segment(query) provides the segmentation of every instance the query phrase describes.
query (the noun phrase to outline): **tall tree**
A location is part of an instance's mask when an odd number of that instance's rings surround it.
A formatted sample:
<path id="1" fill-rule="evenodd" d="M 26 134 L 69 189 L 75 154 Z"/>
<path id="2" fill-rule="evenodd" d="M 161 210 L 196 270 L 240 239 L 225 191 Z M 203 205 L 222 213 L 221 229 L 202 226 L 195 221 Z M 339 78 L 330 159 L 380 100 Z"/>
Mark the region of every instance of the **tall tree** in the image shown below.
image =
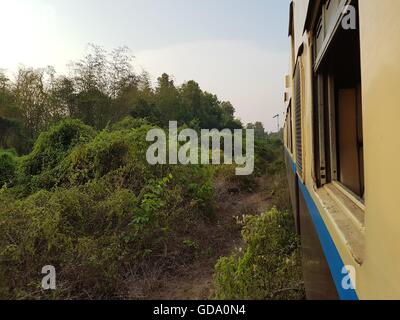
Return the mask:
<path id="1" fill-rule="evenodd" d="M 199 118 L 201 111 L 200 112 L 201 104 L 201 98 L 202 92 L 197 82 L 191 80 L 186 83 L 182 85 L 179 91 L 182 108 L 180 117 L 183 122 L 187 123 L 194 119 L 200 120 Z"/>
<path id="2" fill-rule="evenodd" d="M 250 123 L 247 125 L 247 129 L 254 129 L 255 133 L 255 138 L 258 139 L 264 139 L 266 138 L 266 134 L 265 129 L 262 123 L 260 122 L 255 122 L 254 124 Z"/>
<path id="3" fill-rule="evenodd" d="M 162 123 L 166 124 L 170 121 L 179 121 L 181 111 L 180 108 L 179 94 L 174 84 L 174 82 L 165 72 L 162 76 L 158 78 L 157 85 L 155 91 L 155 104 L 160 114 Z"/>
<path id="4" fill-rule="evenodd" d="M 17 76 L 12 88 L 12 91 L 15 98 L 15 102 L 24 123 L 31 137 L 35 137 L 40 132 L 48 128 L 53 122 L 58 120 L 65 114 L 66 110 L 53 99 L 52 92 L 54 88 L 55 76 L 54 68 L 37 69 L 21 67 L 18 71 Z"/>

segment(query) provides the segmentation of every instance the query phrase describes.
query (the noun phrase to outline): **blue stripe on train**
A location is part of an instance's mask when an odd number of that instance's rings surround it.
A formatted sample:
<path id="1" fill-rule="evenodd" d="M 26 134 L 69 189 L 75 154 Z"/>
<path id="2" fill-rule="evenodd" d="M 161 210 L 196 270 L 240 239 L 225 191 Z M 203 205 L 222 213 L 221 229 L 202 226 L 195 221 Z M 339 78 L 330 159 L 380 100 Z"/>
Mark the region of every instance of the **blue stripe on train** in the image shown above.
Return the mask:
<path id="1" fill-rule="evenodd" d="M 303 195 L 316 230 L 331 272 L 338 293 L 341 300 L 358 300 L 357 292 L 353 289 L 345 290 L 342 286 L 342 280 L 345 275 L 341 273 L 345 265 L 341 257 L 327 228 L 315 203 L 305 185 L 299 180 L 299 188 Z M 297 174 L 296 165 L 292 160 L 290 156 L 292 164 L 292 169 L 296 175 Z"/>

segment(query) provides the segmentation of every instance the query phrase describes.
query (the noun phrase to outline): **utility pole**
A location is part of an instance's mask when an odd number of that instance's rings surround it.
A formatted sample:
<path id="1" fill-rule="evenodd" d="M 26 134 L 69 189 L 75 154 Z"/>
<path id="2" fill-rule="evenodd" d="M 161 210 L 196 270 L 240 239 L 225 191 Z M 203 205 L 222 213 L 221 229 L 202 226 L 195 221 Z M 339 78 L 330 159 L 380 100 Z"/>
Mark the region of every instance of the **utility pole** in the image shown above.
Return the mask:
<path id="1" fill-rule="evenodd" d="M 278 114 L 274 116 L 273 119 L 277 119 L 277 130 L 278 128 L 277 133 L 279 133 L 280 129 L 280 123 L 279 118 L 280 120 L 280 115 Z"/>

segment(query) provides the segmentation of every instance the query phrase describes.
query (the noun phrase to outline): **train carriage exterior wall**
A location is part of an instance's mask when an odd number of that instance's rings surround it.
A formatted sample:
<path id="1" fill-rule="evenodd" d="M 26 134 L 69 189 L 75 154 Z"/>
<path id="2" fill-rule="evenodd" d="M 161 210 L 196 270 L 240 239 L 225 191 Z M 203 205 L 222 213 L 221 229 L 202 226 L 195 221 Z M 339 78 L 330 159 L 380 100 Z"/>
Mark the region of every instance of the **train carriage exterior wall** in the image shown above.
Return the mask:
<path id="1" fill-rule="evenodd" d="M 296 225 L 302 241 L 303 266 L 308 299 L 400 299 L 400 226 L 399 189 L 400 173 L 396 165 L 400 155 L 400 60 L 400 1 L 396 0 L 329 0 L 323 1 L 293 0 L 290 6 L 289 36 L 291 48 L 289 71 L 285 81 L 285 105 L 287 112 L 284 130 L 287 171 Z M 348 4 L 356 9 L 356 30 L 343 28 L 342 20 L 350 15 Z"/>

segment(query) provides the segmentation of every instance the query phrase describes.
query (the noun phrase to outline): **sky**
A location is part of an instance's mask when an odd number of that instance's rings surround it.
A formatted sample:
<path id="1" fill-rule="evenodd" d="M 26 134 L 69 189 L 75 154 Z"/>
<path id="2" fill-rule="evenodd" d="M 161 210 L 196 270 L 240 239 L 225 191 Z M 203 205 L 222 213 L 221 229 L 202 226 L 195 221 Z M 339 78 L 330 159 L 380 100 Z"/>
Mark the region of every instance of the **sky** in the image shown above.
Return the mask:
<path id="1" fill-rule="evenodd" d="M 53 65 L 59 73 L 67 73 L 67 64 L 83 56 L 88 43 L 94 43 L 108 50 L 122 46 L 128 46 L 135 57 L 134 63 L 136 70 L 149 72 L 153 80 L 165 72 L 172 75 L 177 85 L 189 80 L 197 81 L 203 90 L 216 94 L 220 100 L 231 101 L 236 110 L 236 114 L 244 123 L 262 121 L 268 131 L 276 131 L 277 123 L 273 117 L 277 114 L 283 115 L 285 110 L 283 105 L 284 77 L 288 70 L 289 44 L 287 36 L 289 0 L 97 0 L 0 0 L 0 67 L 14 73 L 19 64 L 37 68 Z"/>

